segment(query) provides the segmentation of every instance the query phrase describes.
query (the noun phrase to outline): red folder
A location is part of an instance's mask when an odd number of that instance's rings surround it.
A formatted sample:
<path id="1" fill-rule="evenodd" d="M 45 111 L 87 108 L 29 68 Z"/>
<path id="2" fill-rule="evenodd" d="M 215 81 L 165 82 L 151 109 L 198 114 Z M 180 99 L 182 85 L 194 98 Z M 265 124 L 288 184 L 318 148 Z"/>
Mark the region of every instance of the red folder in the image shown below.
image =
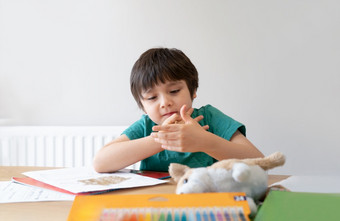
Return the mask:
<path id="1" fill-rule="evenodd" d="M 75 195 L 85 195 L 98 193 L 102 193 L 103 191 L 94 192 L 78 193 L 78 194 L 62 189 L 45 183 L 34 179 L 29 177 L 22 177 L 24 178 L 18 177 L 12 177 L 12 180 L 18 183 L 31 186 L 44 188 L 47 189 L 64 193 Z"/>

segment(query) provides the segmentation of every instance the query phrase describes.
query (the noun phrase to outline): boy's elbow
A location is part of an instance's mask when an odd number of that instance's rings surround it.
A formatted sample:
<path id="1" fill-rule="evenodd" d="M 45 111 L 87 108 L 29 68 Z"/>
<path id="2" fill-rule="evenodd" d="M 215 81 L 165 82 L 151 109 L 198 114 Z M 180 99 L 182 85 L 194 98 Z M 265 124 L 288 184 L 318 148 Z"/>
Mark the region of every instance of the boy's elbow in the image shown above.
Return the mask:
<path id="1" fill-rule="evenodd" d="M 101 173 L 110 173 L 118 171 L 120 169 L 117 169 L 113 168 L 113 167 L 112 163 L 108 162 L 104 162 L 104 160 L 100 159 L 97 157 L 95 157 L 93 161 L 93 167 L 96 172 Z"/>
<path id="2" fill-rule="evenodd" d="M 104 173 L 108 172 L 106 166 L 105 168 L 105 164 L 100 160 L 96 157 L 95 157 L 93 161 L 93 167 L 96 172 L 100 173 Z"/>
<path id="3" fill-rule="evenodd" d="M 99 173 L 103 173 L 103 169 L 101 165 L 94 159 L 93 162 L 93 167 L 95 171 Z"/>

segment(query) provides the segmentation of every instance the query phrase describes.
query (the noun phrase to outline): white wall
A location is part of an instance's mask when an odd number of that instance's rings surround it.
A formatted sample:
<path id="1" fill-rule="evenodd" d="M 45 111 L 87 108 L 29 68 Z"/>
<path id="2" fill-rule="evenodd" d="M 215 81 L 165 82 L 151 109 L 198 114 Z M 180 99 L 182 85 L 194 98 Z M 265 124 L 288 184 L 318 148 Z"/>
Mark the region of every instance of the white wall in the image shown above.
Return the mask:
<path id="1" fill-rule="evenodd" d="M 0 125 L 129 125 L 141 115 L 129 91 L 129 76 L 132 65 L 142 52 L 151 47 L 161 46 L 181 48 L 197 67 L 200 75 L 200 85 L 195 105 L 199 106 L 210 103 L 236 119 L 246 124 L 249 138 L 265 155 L 279 150 L 286 154 L 287 162 L 285 166 L 272 172 L 286 174 L 340 174 L 340 146 L 338 141 L 340 114 L 340 42 L 340 2 L 335 0 L 292 0 L 284 1 L 262 0 L 224 1 L 186 0 L 103 1 L 63 0 L 0 0 Z"/>

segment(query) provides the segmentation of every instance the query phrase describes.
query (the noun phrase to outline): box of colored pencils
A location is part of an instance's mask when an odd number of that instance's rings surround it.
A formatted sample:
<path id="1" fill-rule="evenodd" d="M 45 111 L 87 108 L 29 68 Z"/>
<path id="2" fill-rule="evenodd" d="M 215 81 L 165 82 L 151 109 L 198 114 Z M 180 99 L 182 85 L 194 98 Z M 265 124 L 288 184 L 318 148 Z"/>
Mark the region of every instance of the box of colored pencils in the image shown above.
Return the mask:
<path id="1" fill-rule="evenodd" d="M 93 195 L 77 196 L 72 206 L 68 219 L 70 221 L 78 220 L 87 221 L 91 220 L 112 221 L 189 221 L 229 221 L 233 220 L 248 221 L 250 210 L 244 193 L 197 193 L 195 194 L 184 194 L 180 195 L 172 194 L 154 194 L 132 195 Z"/>

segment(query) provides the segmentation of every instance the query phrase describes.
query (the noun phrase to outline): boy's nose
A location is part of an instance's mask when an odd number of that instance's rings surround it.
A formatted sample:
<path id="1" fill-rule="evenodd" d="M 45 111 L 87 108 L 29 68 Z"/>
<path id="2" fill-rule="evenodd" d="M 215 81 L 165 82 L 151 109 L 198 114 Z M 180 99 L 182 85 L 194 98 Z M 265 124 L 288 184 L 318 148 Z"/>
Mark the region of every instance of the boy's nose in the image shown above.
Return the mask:
<path id="1" fill-rule="evenodd" d="M 161 108 L 166 108 L 164 107 L 171 106 L 172 105 L 172 101 L 171 98 L 170 98 L 167 96 L 162 96 L 161 103 Z"/>

